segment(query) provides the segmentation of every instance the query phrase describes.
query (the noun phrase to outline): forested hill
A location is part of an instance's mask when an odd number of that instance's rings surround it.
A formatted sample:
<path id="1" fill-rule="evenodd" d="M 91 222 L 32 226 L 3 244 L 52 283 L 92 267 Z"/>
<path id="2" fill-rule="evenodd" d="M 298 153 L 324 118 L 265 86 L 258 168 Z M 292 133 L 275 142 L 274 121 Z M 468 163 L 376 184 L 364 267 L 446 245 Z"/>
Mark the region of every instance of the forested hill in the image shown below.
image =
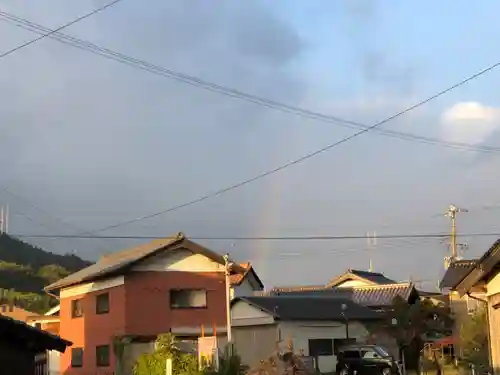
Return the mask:
<path id="1" fill-rule="evenodd" d="M 44 294 L 43 289 L 46 285 L 92 264 L 72 254 L 62 255 L 51 253 L 4 234 L 0 238 L 0 283 L 1 295 L 5 298 L 15 301 L 16 305 L 32 311 L 41 313 L 57 302 Z"/>

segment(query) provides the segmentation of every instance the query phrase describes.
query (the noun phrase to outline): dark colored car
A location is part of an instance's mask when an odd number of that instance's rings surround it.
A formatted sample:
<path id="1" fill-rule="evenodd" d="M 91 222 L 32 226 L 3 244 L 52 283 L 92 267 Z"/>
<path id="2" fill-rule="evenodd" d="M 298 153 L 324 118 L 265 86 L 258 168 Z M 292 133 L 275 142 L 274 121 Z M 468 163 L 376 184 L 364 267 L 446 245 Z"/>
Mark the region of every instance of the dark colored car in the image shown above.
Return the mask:
<path id="1" fill-rule="evenodd" d="M 367 345 L 357 344 L 341 347 L 337 353 L 337 362 L 336 371 L 337 375 L 400 375 L 401 373 L 398 362 L 381 347 L 376 345 Z"/>

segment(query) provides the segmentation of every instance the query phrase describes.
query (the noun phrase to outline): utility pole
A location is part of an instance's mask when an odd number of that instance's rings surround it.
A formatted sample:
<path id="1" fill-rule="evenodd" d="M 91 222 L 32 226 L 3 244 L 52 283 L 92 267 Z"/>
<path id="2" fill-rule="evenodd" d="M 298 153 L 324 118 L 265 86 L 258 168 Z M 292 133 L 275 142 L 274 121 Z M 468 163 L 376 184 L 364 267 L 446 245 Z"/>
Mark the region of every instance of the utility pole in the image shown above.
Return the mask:
<path id="1" fill-rule="evenodd" d="M 232 342 L 231 314 L 230 305 L 231 301 L 230 288 L 230 270 L 232 266 L 232 263 L 230 263 L 228 254 L 223 256 L 224 262 L 225 279 L 226 301 L 226 317 L 227 337 L 228 343 Z"/>
<path id="2" fill-rule="evenodd" d="M 373 233 L 367 233 L 367 240 L 369 248 L 370 253 L 369 266 L 369 272 L 373 272 L 374 268 L 373 267 L 373 257 L 372 259 L 373 251 L 375 250 L 377 242 L 376 233 L 374 230 Z"/>
<path id="3" fill-rule="evenodd" d="M 4 233 L 4 210 L 3 206 L 1 207 L 0 208 L 0 235 Z"/>
<path id="4" fill-rule="evenodd" d="M 451 262 L 459 258 L 458 251 L 457 237 L 456 218 L 458 213 L 465 212 L 469 211 L 466 209 L 459 208 L 454 205 L 450 205 L 445 215 L 446 217 L 450 218 L 452 223 L 450 241 L 450 246 L 451 254 L 448 259 L 450 263 Z"/>

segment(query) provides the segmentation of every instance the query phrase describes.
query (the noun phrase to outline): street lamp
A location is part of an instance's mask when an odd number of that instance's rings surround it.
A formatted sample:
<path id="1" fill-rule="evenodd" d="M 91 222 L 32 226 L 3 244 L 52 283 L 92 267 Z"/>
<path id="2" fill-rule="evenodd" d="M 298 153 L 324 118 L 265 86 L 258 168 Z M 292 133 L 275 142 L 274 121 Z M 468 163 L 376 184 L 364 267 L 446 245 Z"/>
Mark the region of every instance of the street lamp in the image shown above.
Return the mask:
<path id="1" fill-rule="evenodd" d="M 347 306 L 346 304 L 342 304 L 341 307 L 341 314 L 345 320 L 345 327 L 346 335 L 346 339 L 349 339 L 349 321 L 346 315 Z"/>

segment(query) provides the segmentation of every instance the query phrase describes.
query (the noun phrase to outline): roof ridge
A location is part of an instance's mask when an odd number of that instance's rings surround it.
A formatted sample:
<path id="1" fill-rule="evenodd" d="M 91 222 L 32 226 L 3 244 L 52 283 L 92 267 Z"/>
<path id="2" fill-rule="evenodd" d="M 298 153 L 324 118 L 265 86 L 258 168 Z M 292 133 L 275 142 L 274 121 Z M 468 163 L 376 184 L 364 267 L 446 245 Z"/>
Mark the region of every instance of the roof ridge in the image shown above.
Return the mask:
<path id="1" fill-rule="evenodd" d="M 405 285 L 405 286 L 409 286 L 413 284 L 412 282 L 396 282 L 398 283 L 386 284 L 370 285 L 358 286 L 349 287 L 352 289 L 369 289 L 384 288 L 399 287 Z M 336 287 L 336 289 L 349 289 L 345 287 L 343 287 Z"/>

